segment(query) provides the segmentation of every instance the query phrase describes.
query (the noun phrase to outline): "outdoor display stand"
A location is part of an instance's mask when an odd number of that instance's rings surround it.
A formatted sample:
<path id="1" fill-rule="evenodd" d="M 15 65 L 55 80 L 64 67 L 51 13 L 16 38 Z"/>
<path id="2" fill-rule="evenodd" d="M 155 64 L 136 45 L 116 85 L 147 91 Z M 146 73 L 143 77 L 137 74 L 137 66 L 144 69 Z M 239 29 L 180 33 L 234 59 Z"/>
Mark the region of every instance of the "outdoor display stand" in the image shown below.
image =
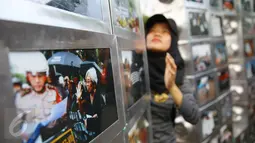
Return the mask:
<path id="1" fill-rule="evenodd" d="M 146 51 L 136 52 L 137 48 L 145 49 L 142 17 L 138 0 L 84 0 L 72 1 L 46 0 L 12 0 L 2 2 L 0 10 L 0 60 L 1 64 L 0 75 L 2 80 L 0 84 L 2 101 L 1 108 L 2 117 L 1 122 L 3 133 L 1 137 L 2 142 L 36 142 L 93 142 L 97 143 L 116 142 L 151 142 L 150 99 Z M 136 76 L 136 80 L 132 81 L 133 71 Z"/>

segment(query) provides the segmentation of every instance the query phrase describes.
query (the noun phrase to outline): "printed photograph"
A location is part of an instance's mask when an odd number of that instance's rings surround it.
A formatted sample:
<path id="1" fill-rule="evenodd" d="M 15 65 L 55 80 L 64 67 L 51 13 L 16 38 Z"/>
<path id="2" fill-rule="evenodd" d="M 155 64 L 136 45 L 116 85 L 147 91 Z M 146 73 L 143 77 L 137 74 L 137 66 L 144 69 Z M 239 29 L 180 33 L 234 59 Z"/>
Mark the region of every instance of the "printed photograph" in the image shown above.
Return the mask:
<path id="1" fill-rule="evenodd" d="M 219 85 L 219 89 L 221 95 L 224 91 L 228 91 L 230 88 L 230 74 L 228 69 L 229 68 L 225 69 L 217 73 L 218 75 Z"/>
<path id="2" fill-rule="evenodd" d="M 242 8 L 245 12 L 246 11 L 251 12 L 251 0 L 241 0 Z"/>
<path id="3" fill-rule="evenodd" d="M 149 135 L 149 129 L 148 131 L 149 123 L 146 115 L 145 115 L 141 117 L 134 125 L 128 133 L 128 142 L 131 143 L 148 143 Z"/>
<path id="4" fill-rule="evenodd" d="M 233 137 L 232 129 L 232 125 L 227 125 L 229 124 L 222 126 L 220 130 L 220 143 L 232 143 L 232 135 Z"/>
<path id="5" fill-rule="evenodd" d="M 235 9 L 234 4 L 235 6 L 234 1 L 235 0 L 223 0 L 223 9 L 227 11 L 233 11 Z"/>
<path id="6" fill-rule="evenodd" d="M 254 52 L 254 44 L 252 39 L 248 39 L 250 40 L 244 40 L 244 48 L 245 56 L 248 57 L 253 57 L 255 55 Z"/>
<path id="7" fill-rule="evenodd" d="M 203 3 L 203 0 L 188 0 L 186 1 L 198 3 Z"/>
<path id="8" fill-rule="evenodd" d="M 115 25 L 116 25 L 124 29 L 134 32 L 139 33 L 140 31 L 139 25 L 139 21 L 137 5 L 135 5 L 135 0 L 113 0 L 113 3 L 114 1 L 116 7 L 114 8 L 115 10 Z"/>
<path id="9" fill-rule="evenodd" d="M 208 23 L 206 18 L 205 13 L 193 12 L 189 12 L 189 19 L 191 34 L 191 36 L 202 36 L 207 35 L 209 34 L 208 29 Z"/>
<path id="10" fill-rule="evenodd" d="M 196 143 L 197 141 L 196 135 L 195 126 L 194 126 L 185 120 L 182 116 L 179 116 L 175 118 L 175 129 L 176 139 L 176 143 Z"/>
<path id="11" fill-rule="evenodd" d="M 198 102 L 199 105 L 203 105 L 216 98 L 215 88 L 215 84 L 214 77 L 212 76 L 205 76 L 201 78 L 197 81 L 197 97 L 196 95 Z"/>
<path id="12" fill-rule="evenodd" d="M 220 101 L 221 107 L 221 109 L 222 123 L 228 122 L 227 121 L 229 118 L 231 121 L 232 113 L 232 103 L 230 95 L 226 96 L 223 100 Z"/>
<path id="13" fill-rule="evenodd" d="M 201 72 L 199 71 L 204 71 L 210 68 L 212 64 L 212 58 L 210 46 L 209 44 L 201 44 L 197 45 L 193 45 L 192 48 L 193 59 L 195 71 Z"/>
<path id="14" fill-rule="evenodd" d="M 101 20 L 103 20 L 103 16 L 101 8 L 101 0 L 26 0 L 29 1 L 34 2 L 40 4 L 46 5 L 57 8 L 67 11 L 90 17 L 95 18 Z"/>
<path id="15" fill-rule="evenodd" d="M 136 54 L 136 52 L 134 51 L 122 51 L 122 60 L 124 77 L 125 93 L 125 97 L 127 102 L 128 108 L 130 107 L 137 101 L 142 97 L 145 92 L 145 84 L 143 76 L 144 76 L 143 59 L 142 60 L 143 56 L 142 54 Z"/>
<path id="16" fill-rule="evenodd" d="M 249 61 L 246 65 L 246 74 L 248 79 L 253 77 L 254 75 L 255 77 L 255 60 L 253 60 Z"/>
<path id="17" fill-rule="evenodd" d="M 246 34 L 250 34 L 254 33 L 255 30 L 254 29 L 253 19 L 250 17 L 244 17 L 243 20 L 242 25 L 243 29 L 243 33 Z"/>
<path id="18" fill-rule="evenodd" d="M 210 6 L 216 8 L 220 8 L 221 1 L 219 0 L 210 0 Z"/>
<path id="19" fill-rule="evenodd" d="M 67 140 L 74 143 L 88 143 L 110 126 L 118 119 L 113 78 L 110 49 L 65 50 L 27 51 L 19 52 L 10 52 L 9 56 L 12 78 L 15 103 L 17 111 L 17 116 L 21 123 L 20 128 L 21 134 L 19 138 L 28 143 L 52 142 L 57 143 Z"/>
<path id="20" fill-rule="evenodd" d="M 215 59 L 216 57 L 215 62 L 215 63 L 217 66 L 227 64 L 227 58 L 228 60 L 226 47 L 225 43 L 218 43 L 216 44 L 215 45 L 215 51 L 214 49 L 215 53 Z"/>
<path id="21" fill-rule="evenodd" d="M 211 29 L 212 30 L 211 33 L 212 31 L 212 36 L 216 37 L 223 36 L 222 19 L 220 16 L 216 15 L 211 15 L 211 26 L 212 24 Z"/>
<path id="22" fill-rule="evenodd" d="M 214 109 L 210 109 L 202 112 L 201 120 L 202 128 L 202 138 L 204 139 L 213 133 L 213 132 L 216 128 L 217 127 L 220 125 L 220 119 L 219 115 L 220 116 L 218 111 L 214 106 Z"/>

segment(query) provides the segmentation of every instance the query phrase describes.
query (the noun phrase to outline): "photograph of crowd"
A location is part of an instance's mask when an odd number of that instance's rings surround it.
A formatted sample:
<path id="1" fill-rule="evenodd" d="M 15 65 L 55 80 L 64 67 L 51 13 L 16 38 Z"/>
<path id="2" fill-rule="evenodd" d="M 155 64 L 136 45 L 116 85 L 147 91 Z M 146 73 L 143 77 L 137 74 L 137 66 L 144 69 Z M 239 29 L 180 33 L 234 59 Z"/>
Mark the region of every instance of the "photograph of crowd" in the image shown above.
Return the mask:
<path id="1" fill-rule="evenodd" d="M 29 1 L 34 2 L 36 3 L 45 5 L 61 9 L 62 10 L 63 10 L 75 13 L 86 16 L 94 18 L 101 20 L 103 20 L 103 16 L 101 8 L 101 0 L 26 0 Z"/>
<path id="2" fill-rule="evenodd" d="M 215 46 L 215 51 L 214 49 L 215 53 L 215 57 L 216 55 L 215 59 L 215 63 L 217 66 L 222 65 L 227 63 L 227 58 L 228 60 L 227 54 L 226 47 L 225 43 L 217 43 Z"/>
<path id="3" fill-rule="evenodd" d="M 251 10 L 251 1 L 249 0 L 241 0 L 243 10 L 246 11 L 250 12 Z"/>
<path id="4" fill-rule="evenodd" d="M 111 125 L 118 119 L 116 104 L 112 69 L 110 53 L 110 49 L 106 48 L 105 49 L 67 50 L 26 51 L 20 52 L 10 52 L 9 57 L 11 69 L 15 103 L 17 111 L 17 115 L 22 122 L 20 126 L 21 133 L 20 137 L 23 141 L 28 143 L 53 142 L 60 142 L 64 139 L 74 139 L 76 143 L 85 143 L 91 141 Z"/>
<path id="5" fill-rule="evenodd" d="M 219 89 L 220 93 L 224 93 L 222 92 L 226 91 L 230 89 L 230 74 L 228 68 L 223 70 L 219 72 L 218 73 L 219 87 Z"/>
<path id="6" fill-rule="evenodd" d="M 234 4 L 235 6 L 234 1 L 235 0 L 223 0 L 223 9 L 227 11 L 233 11 L 235 9 Z"/>
<path id="7" fill-rule="evenodd" d="M 232 103 L 231 98 L 229 95 L 227 96 L 222 100 L 221 99 L 220 105 L 221 103 L 221 109 L 222 123 L 228 122 L 226 121 L 229 119 L 231 119 L 232 115 Z"/>
<path id="8" fill-rule="evenodd" d="M 200 45 L 196 45 L 192 46 L 193 61 L 194 63 L 195 71 L 204 71 L 208 69 L 209 69 L 212 64 L 211 62 L 212 62 L 211 52 L 210 45 L 208 44 L 198 44 Z"/>
<path id="9" fill-rule="evenodd" d="M 209 34 L 208 29 L 208 23 L 206 18 L 205 13 L 193 12 L 189 12 L 189 19 L 191 32 L 191 36 L 200 36 L 207 35 Z"/>
<path id="10" fill-rule="evenodd" d="M 245 40 L 244 43 L 245 56 L 249 57 L 253 57 L 254 55 L 254 47 L 253 40 Z"/>
<path id="11" fill-rule="evenodd" d="M 205 76 L 201 78 L 197 81 L 197 97 L 196 95 L 199 105 L 203 105 L 207 103 L 215 98 L 216 98 L 215 89 L 215 84 L 214 77 L 210 75 L 211 76 Z"/>
<path id="12" fill-rule="evenodd" d="M 113 1 L 115 4 L 115 21 L 114 21 L 116 25 L 120 27 L 130 31 L 139 33 L 140 31 L 139 25 L 138 10 L 136 5 L 135 0 L 113 0 Z"/>
<path id="13" fill-rule="evenodd" d="M 130 107 L 143 96 L 145 89 L 145 84 L 143 79 L 144 71 L 142 59 L 142 54 L 140 55 L 135 53 L 137 52 L 134 51 L 122 51 L 122 62 L 124 71 L 124 78 L 125 92 L 126 90 L 125 97 L 127 102 L 128 108 Z"/>
<path id="14" fill-rule="evenodd" d="M 213 133 L 213 132 L 216 128 L 216 127 L 220 125 L 220 121 L 219 116 L 220 116 L 217 109 L 213 108 L 215 109 L 210 109 L 202 112 L 201 123 L 202 121 L 202 138 L 204 139 L 208 136 Z"/>
<path id="15" fill-rule="evenodd" d="M 219 8 L 221 3 L 221 1 L 219 0 L 210 0 L 210 6 L 212 7 Z"/>
<path id="16" fill-rule="evenodd" d="M 203 0 L 186 0 L 189 1 L 199 3 L 203 3 Z"/>

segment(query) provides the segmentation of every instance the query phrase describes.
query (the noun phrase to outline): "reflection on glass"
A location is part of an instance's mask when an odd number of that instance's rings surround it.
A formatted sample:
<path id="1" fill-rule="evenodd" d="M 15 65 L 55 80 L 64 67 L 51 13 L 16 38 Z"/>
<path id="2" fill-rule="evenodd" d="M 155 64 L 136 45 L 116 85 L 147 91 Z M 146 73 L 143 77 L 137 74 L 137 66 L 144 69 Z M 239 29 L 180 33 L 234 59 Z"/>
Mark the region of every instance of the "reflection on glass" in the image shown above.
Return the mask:
<path id="1" fill-rule="evenodd" d="M 15 103 L 17 110 L 17 119 L 24 122 L 20 125 L 22 132 L 21 137 L 24 142 L 61 142 L 64 140 L 72 140 L 69 142 L 89 142 L 97 136 L 116 121 L 118 117 L 117 112 L 114 87 L 112 70 L 110 53 L 110 49 L 102 49 L 82 50 L 54 50 L 38 51 L 16 52 L 11 52 L 9 56 L 13 81 L 13 87 L 15 99 Z"/>
<path id="2" fill-rule="evenodd" d="M 137 101 L 141 98 L 144 93 L 144 88 L 143 73 L 144 75 L 143 63 L 142 54 L 137 54 L 136 52 L 132 51 L 122 51 L 122 62 L 124 70 L 124 78 L 125 92 L 126 90 L 125 97 L 127 102 L 128 107 L 130 107 Z"/>
<path id="3" fill-rule="evenodd" d="M 194 63 L 195 71 L 204 71 L 208 69 L 210 68 L 208 67 L 210 67 L 212 63 L 210 62 L 212 62 L 210 46 L 209 44 L 200 44 L 192 46 L 193 61 Z"/>
<path id="4" fill-rule="evenodd" d="M 215 84 L 213 76 L 205 76 L 201 78 L 197 81 L 197 98 L 199 105 L 202 105 L 207 103 L 216 97 L 215 90 Z"/>
<path id="5" fill-rule="evenodd" d="M 227 97 L 223 99 L 220 103 L 221 103 L 221 109 L 222 107 L 221 111 L 222 119 L 222 123 L 228 122 L 227 121 L 228 119 L 231 120 L 232 114 L 232 103 L 230 95 L 227 96 Z"/>
<path id="6" fill-rule="evenodd" d="M 203 139 L 212 134 L 215 129 L 219 124 L 220 123 L 218 110 L 214 108 L 215 109 L 209 109 L 205 111 L 202 112 L 201 123 L 202 121 L 202 135 Z"/>
<path id="7" fill-rule="evenodd" d="M 114 21 L 115 25 L 116 25 L 122 28 L 126 29 L 130 31 L 139 33 L 140 31 L 139 26 L 138 9 L 137 4 L 136 6 L 135 0 L 113 0 L 115 4 L 114 13 L 115 11 L 115 19 Z"/>
<path id="8" fill-rule="evenodd" d="M 227 63 L 227 54 L 226 50 L 225 43 L 217 43 L 215 46 L 215 53 L 216 57 L 215 62 L 216 65 L 222 65 Z"/>
<path id="9" fill-rule="evenodd" d="M 134 125 L 128 133 L 128 142 L 131 143 L 148 143 L 148 139 L 149 135 L 148 137 L 149 129 L 148 131 L 149 123 L 146 115 L 146 111 L 145 114 L 145 115 L 140 118 Z"/>
<path id="10" fill-rule="evenodd" d="M 193 12 L 189 12 L 189 19 L 190 25 L 191 35 L 193 36 L 208 35 L 209 31 L 208 33 L 208 23 L 206 19 L 205 13 Z"/>
<path id="11" fill-rule="evenodd" d="M 244 41 L 244 46 L 245 56 L 248 57 L 253 57 L 254 55 L 254 47 L 253 40 L 251 39 L 247 40 Z"/>
<path id="12" fill-rule="evenodd" d="M 224 10 L 229 11 L 233 11 L 234 9 L 234 0 L 223 0 L 223 6 Z"/>
<path id="13" fill-rule="evenodd" d="M 97 18 L 95 19 L 103 20 L 101 6 L 101 0 L 28 0 L 26 1 L 31 1 L 37 3 L 50 6 L 64 10 L 75 13 L 90 17 Z"/>
<path id="14" fill-rule="evenodd" d="M 222 92 L 226 91 L 230 89 L 230 75 L 228 69 L 225 69 L 219 72 L 218 73 L 219 87 L 220 93 L 224 93 Z"/>

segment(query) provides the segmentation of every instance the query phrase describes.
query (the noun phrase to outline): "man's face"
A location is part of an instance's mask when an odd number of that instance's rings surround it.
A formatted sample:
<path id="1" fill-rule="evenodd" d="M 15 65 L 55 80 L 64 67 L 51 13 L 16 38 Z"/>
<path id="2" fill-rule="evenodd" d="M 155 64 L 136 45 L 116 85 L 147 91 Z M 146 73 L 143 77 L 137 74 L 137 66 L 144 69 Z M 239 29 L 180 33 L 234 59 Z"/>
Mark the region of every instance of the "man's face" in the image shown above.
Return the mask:
<path id="1" fill-rule="evenodd" d="M 27 73 L 28 79 L 32 87 L 35 91 L 36 92 L 40 92 L 44 89 L 47 78 L 46 73 L 36 73 L 34 76 L 32 73 L 28 73 L 28 75 Z"/>
<path id="2" fill-rule="evenodd" d="M 86 87 L 88 92 L 91 93 L 93 89 L 93 85 L 92 82 L 91 77 L 87 76 L 86 79 Z"/>

